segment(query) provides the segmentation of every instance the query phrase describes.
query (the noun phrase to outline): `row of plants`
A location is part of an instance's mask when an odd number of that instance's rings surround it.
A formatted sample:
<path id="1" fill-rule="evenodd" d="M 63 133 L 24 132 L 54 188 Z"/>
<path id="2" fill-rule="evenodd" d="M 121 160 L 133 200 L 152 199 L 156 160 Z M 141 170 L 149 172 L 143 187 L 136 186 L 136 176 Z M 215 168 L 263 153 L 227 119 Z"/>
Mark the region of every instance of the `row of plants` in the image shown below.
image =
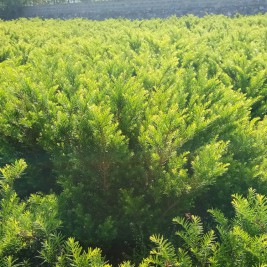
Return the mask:
<path id="1" fill-rule="evenodd" d="M 145 21 L 109 20 L 100 22 L 77 19 L 66 21 L 55 20 L 23 19 L 0 23 L 0 107 L 0 156 L 2 164 L 12 163 L 19 158 L 24 158 L 28 165 L 27 177 L 15 183 L 15 190 L 22 199 L 28 199 L 32 193 L 54 194 L 61 226 L 60 231 L 65 236 L 73 236 L 84 247 L 99 246 L 112 264 L 126 260 L 141 262 L 149 252 L 149 236 L 159 232 L 171 241 L 176 231 L 171 221 L 177 215 L 182 216 L 186 213 L 198 214 L 208 224 L 211 220 L 206 211 L 212 208 L 221 210 L 228 219 L 234 216 L 234 210 L 231 205 L 231 195 L 236 193 L 244 195 L 250 187 L 255 188 L 259 194 L 266 195 L 266 148 L 267 138 L 266 101 L 267 92 L 266 15 L 230 17 L 219 16 L 171 18 L 164 20 L 157 19 Z"/>

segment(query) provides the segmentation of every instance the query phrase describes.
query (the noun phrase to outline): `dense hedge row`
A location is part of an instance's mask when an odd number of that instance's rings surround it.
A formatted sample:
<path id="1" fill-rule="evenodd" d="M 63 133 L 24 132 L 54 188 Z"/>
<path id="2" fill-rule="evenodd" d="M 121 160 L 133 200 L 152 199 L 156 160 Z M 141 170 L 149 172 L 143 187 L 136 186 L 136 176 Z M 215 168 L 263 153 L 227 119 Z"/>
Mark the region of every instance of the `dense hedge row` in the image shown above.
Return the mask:
<path id="1" fill-rule="evenodd" d="M 137 21 L 113 20 L 98 22 L 83 20 L 20 20 L 0 23 L 0 156 L 2 164 L 10 163 L 19 158 L 24 158 L 29 166 L 25 179 L 15 182 L 16 191 L 23 198 L 35 192 L 54 192 L 58 200 L 58 215 L 62 222 L 61 232 L 74 237 L 86 246 L 98 245 L 113 261 L 132 258 L 139 262 L 147 253 L 148 237 L 153 233 L 161 233 L 170 238 L 176 229 L 170 222 L 173 217 L 187 213 L 199 214 L 209 221 L 206 209 L 219 207 L 228 217 L 234 214 L 230 204 L 232 193 L 246 193 L 249 187 L 255 188 L 259 193 L 266 194 L 266 186 L 267 96 L 266 14 L 258 16 L 229 18 L 222 16 L 209 16 L 202 19 L 191 16 L 164 20 Z"/>

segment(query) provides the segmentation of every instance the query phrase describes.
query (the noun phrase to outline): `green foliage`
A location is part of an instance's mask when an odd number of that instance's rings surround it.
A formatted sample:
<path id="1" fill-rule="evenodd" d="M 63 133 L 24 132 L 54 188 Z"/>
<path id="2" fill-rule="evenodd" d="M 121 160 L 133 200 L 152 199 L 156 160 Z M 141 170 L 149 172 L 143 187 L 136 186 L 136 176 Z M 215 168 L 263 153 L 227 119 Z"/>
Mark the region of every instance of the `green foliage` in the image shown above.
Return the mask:
<path id="1" fill-rule="evenodd" d="M 202 223 L 199 217 L 192 215 L 191 218 L 191 222 L 188 221 L 182 218 L 177 217 L 173 221 L 179 225 L 183 226 L 183 230 L 175 233 L 182 238 L 185 244 L 187 250 L 191 251 L 190 252 L 196 260 L 199 266 L 206 266 L 206 265 L 216 261 L 213 256 L 213 255 L 217 248 L 215 234 L 213 230 L 211 230 L 206 233 L 204 231 Z"/>
<path id="2" fill-rule="evenodd" d="M 55 233 L 56 234 L 51 234 L 47 239 L 43 241 L 42 245 L 42 249 L 40 251 L 40 258 L 45 262 L 51 265 L 55 263 L 57 260 L 59 254 L 60 256 L 64 240 L 63 236 L 61 234 Z"/>
<path id="3" fill-rule="evenodd" d="M 8 256 L 3 258 L 0 260 L 0 266 L 3 267 L 16 267 L 23 266 L 22 264 L 18 263 L 16 263 L 16 260 L 13 260 L 12 256 Z"/>
<path id="4" fill-rule="evenodd" d="M 155 262 L 152 262 L 157 265 L 164 265 L 164 262 L 162 262 L 162 258 L 165 260 L 163 261 L 167 261 L 171 263 L 175 258 L 175 252 L 174 248 L 171 243 L 170 243 L 166 240 L 163 239 L 163 237 L 154 235 L 152 235 L 149 239 L 157 245 L 156 249 L 154 249 L 149 253 L 154 256 L 150 259 Z"/>
<path id="5" fill-rule="evenodd" d="M 112 20 L 100 22 L 79 19 L 66 21 L 34 19 L 0 22 L 0 107 L 0 157 L 3 164 L 10 163 L 17 158 L 25 158 L 29 166 L 27 177 L 22 181 L 18 180 L 13 183 L 19 196 L 26 198 L 27 204 L 18 200 L 18 196 L 12 193 L 9 202 L 18 203 L 18 212 L 28 211 L 20 218 L 28 228 L 26 235 L 33 235 L 30 227 L 32 217 L 36 222 L 34 230 L 49 241 L 58 225 L 58 216 L 62 221 L 62 233 L 67 236 L 73 236 L 85 246 L 101 246 L 107 255 L 113 255 L 113 261 L 128 260 L 132 254 L 141 259 L 148 249 L 146 240 L 150 234 L 160 232 L 169 238 L 172 228 L 169 223 L 174 216 L 190 212 L 201 215 L 209 208 L 219 208 L 228 218 L 233 212 L 228 201 L 232 193 L 245 193 L 250 186 L 260 193 L 266 193 L 267 171 L 266 151 L 267 139 L 266 96 L 266 15 L 230 18 L 219 16 L 171 18 L 164 20 L 157 19 L 145 21 Z M 214 232 L 208 232 L 206 236 L 200 233 L 194 244 L 192 264 L 196 261 L 202 265 L 212 260 Z M 31 237 L 29 242 L 24 241 L 26 249 L 33 242 Z M 47 221 L 43 218 L 51 215 L 55 219 Z M 187 257 L 181 249 L 179 257 Z M 15 226 L 10 222 L 13 233 Z M 28 197 L 37 192 L 41 194 Z"/>
<path id="6" fill-rule="evenodd" d="M 192 266 L 192 262 L 186 251 L 181 248 L 180 247 L 175 254 L 175 249 L 173 245 L 167 240 L 164 239 L 163 236 L 157 235 L 151 235 L 150 239 L 156 246 L 156 248 L 152 249 L 150 252 L 150 256 L 144 259 L 142 263 L 139 265 L 140 267 L 155 266 L 175 266 L 184 267 L 188 266 L 188 267 Z"/>
<path id="7" fill-rule="evenodd" d="M 267 197 L 256 193 L 255 190 L 250 189 L 246 198 L 237 194 L 233 196 L 232 204 L 235 209 L 235 217 L 230 221 L 224 217 L 223 213 L 218 210 L 211 210 L 209 211 L 213 216 L 217 224 L 216 230 L 212 229 L 205 231 L 200 218 L 196 216 L 192 215 L 186 219 L 177 216 L 173 221 L 183 228 L 177 232 L 176 235 L 180 237 L 182 241 L 181 246 L 177 248 L 161 236 L 152 235 L 150 239 L 155 244 L 155 248 L 150 251 L 150 256 L 144 259 L 140 267 L 152 266 L 184 266 L 264 266 L 267 264 L 266 241 L 266 221 Z"/>
<path id="8" fill-rule="evenodd" d="M 31 195 L 27 201 L 21 201 L 13 188 L 14 182 L 24 171 L 27 165 L 24 160 L 20 160 L 11 165 L 8 165 L 0 170 L 2 174 L 1 183 L 1 203 L 0 218 L 1 216 L 0 227 L 0 234 L 1 238 L 0 251 L 0 258 L 4 259 L 3 264 L 10 264 L 6 266 L 11 266 L 16 261 L 11 257 L 27 260 L 27 257 L 33 257 L 39 248 L 42 240 L 57 230 L 61 223 L 57 216 L 57 201 L 54 195 L 45 196 L 35 195 Z"/>
<path id="9" fill-rule="evenodd" d="M 35 194 L 30 196 L 27 200 L 21 201 L 13 188 L 14 181 L 20 177 L 26 168 L 26 164 L 24 160 L 19 160 L 12 164 L 0 169 L 2 175 L 0 182 L 1 187 L 0 192 L 1 196 L 0 207 L 0 265 L 2 267 L 34 266 L 41 266 L 46 263 L 46 266 L 75 266 L 79 267 L 92 266 L 108 266 L 102 258 L 100 249 L 93 249 L 89 248 L 85 253 L 79 243 L 74 241 L 73 237 L 65 241 L 62 235 L 57 232 L 62 222 L 58 218 L 58 205 L 56 195 L 50 195 L 44 196 Z"/>
<path id="10" fill-rule="evenodd" d="M 230 225 L 231 228 L 229 230 L 229 223 L 227 223 L 227 219 L 222 216 L 222 214 L 215 210 L 210 211 L 219 225 L 217 228 L 221 239 L 222 243 L 218 251 L 218 258 L 220 259 L 221 265 L 230 266 L 260 266 L 267 263 L 265 248 L 266 246 L 266 227 L 265 229 L 267 201 L 266 196 L 256 193 L 255 190 L 250 189 L 247 198 L 245 198 L 237 194 L 233 195 L 233 199 L 232 204 L 235 209 L 235 216 Z M 228 257 L 224 254 L 231 253 Z"/>
<path id="11" fill-rule="evenodd" d="M 110 265 L 104 262 L 100 249 L 93 249 L 89 248 L 87 252 L 83 250 L 79 243 L 73 238 L 69 238 L 68 240 L 64 241 L 62 235 L 58 234 L 54 234 L 56 235 L 51 235 L 48 239 L 43 242 L 39 257 L 43 260 L 43 263 L 50 264 L 47 266 L 64 267 L 69 267 L 67 266 L 74 267 L 84 267 L 88 266 L 88 267 L 92 266 L 101 267 L 110 267 Z"/>

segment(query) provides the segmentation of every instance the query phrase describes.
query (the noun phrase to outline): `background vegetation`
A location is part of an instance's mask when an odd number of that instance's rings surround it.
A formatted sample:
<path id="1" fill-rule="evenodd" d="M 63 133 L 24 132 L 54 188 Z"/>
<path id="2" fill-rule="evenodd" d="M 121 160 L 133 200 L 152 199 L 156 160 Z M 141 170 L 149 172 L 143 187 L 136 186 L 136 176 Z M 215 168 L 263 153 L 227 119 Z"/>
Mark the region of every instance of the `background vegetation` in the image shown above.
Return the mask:
<path id="1" fill-rule="evenodd" d="M 10 164 L 23 157 L 28 165 L 24 179 L 16 179 L 26 167 L 24 160 L 2 169 L 1 239 L 3 244 L 2 254 L 4 265 L 9 263 L 37 266 L 43 262 L 49 266 L 92 266 L 92 254 L 99 267 L 106 263 L 98 250 L 83 251 L 81 247 L 99 246 L 112 264 L 128 260 L 148 265 L 165 266 L 169 262 L 178 266 L 264 266 L 267 258 L 263 250 L 265 245 L 266 173 L 267 164 L 266 157 L 267 127 L 266 113 L 267 83 L 267 54 L 266 15 L 228 18 L 222 16 L 208 16 L 202 19 L 191 16 L 161 20 L 140 21 L 112 20 L 100 22 L 77 20 L 71 21 L 26 19 L 0 23 L 0 106 L 0 151 L 1 165 Z M 169 241 L 156 234 L 151 237 L 156 249 L 150 250 L 149 235 L 162 233 Z M 207 210 L 212 209 L 218 228 Z M 257 195 L 251 188 L 247 198 L 243 198 L 251 187 L 257 190 Z M 61 235 L 74 237 L 79 243 L 71 239 L 66 239 Z M 175 222 L 185 231 L 170 222 L 175 217 Z M 231 197 L 234 193 L 234 200 L 231 206 Z M 177 231 L 180 239 L 174 238 Z"/>

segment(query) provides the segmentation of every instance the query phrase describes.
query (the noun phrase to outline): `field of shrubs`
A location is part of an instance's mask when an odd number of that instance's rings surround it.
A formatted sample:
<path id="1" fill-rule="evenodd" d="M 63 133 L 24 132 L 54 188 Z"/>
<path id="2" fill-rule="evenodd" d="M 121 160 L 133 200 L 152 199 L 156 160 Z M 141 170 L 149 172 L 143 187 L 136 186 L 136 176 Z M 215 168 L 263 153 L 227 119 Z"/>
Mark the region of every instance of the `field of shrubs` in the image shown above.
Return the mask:
<path id="1" fill-rule="evenodd" d="M 0 220 L 0 267 L 34 266 L 61 267 L 112 266 L 130 267 L 167 266 L 218 266 L 267 267 L 267 151 L 267 15 L 233 17 L 215 16 L 160 19 L 131 21 L 122 19 L 105 21 L 21 19 L 12 21 L 0 21 Z"/>

